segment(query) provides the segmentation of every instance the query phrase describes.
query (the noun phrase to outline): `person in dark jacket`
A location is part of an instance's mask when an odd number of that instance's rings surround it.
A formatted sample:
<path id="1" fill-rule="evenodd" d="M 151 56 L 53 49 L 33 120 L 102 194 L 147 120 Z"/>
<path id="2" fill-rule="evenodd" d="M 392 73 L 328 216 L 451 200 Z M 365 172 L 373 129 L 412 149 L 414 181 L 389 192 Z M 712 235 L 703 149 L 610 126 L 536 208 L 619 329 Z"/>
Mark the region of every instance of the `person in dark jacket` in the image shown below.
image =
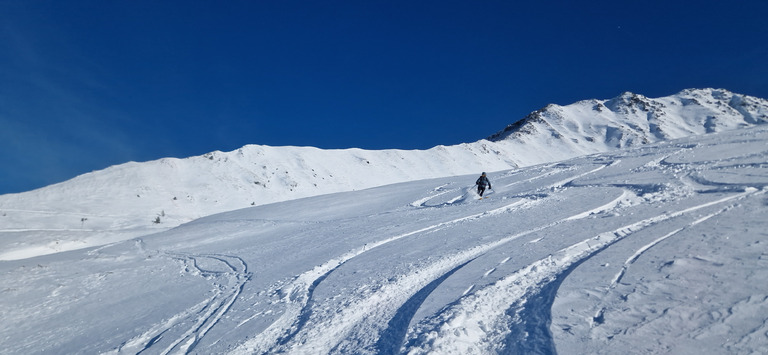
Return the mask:
<path id="1" fill-rule="evenodd" d="M 482 198 L 484 191 L 485 193 L 486 186 L 488 189 L 492 189 L 491 184 L 488 178 L 487 177 L 485 172 L 483 172 L 481 176 L 477 179 L 476 183 L 477 187 L 477 192 Z"/>

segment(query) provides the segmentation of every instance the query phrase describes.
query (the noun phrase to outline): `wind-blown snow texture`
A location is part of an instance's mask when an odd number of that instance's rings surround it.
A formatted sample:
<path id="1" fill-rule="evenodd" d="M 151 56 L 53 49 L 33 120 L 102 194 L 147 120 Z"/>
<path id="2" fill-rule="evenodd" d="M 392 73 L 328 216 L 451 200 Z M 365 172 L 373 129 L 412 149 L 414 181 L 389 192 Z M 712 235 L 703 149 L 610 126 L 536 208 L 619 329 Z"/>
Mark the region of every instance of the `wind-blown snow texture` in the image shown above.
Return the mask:
<path id="1" fill-rule="evenodd" d="M 589 100 L 566 106 L 550 105 L 484 140 L 453 146 L 440 146 L 427 150 L 324 150 L 308 147 L 276 147 L 249 145 L 232 152 L 214 152 L 201 156 L 182 159 L 171 158 L 142 163 L 127 163 L 77 177 L 69 181 L 25 193 L 0 196 L 0 260 L 11 260 L 105 244 L 165 230 L 210 214 L 275 202 L 416 180 L 503 170 L 557 161 L 568 158 L 689 136 L 752 126 L 768 122 L 768 101 L 721 90 L 687 90 L 665 98 L 652 99 L 629 93 L 610 100 Z"/>

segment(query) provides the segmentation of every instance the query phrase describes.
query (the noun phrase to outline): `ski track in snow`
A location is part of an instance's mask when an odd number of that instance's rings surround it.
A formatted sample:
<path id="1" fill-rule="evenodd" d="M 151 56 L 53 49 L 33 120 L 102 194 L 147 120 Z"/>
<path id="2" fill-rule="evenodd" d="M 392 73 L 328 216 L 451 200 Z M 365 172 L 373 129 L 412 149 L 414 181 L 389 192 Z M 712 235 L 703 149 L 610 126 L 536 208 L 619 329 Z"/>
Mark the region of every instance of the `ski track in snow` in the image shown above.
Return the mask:
<path id="1" fill-rule="evenodd" d="M 238 298 L 244 286 L 252 276 L 244 260 L 236 256 L 213 254 L 189 254 L 160 252 L 160 255 L 179 261 L 184 267 L 183 272 L 213 281 L 212 296 L 187 310 L 174 316 L 140 335 L 124 343 L 113 352 L 114 354 L 127 353 L 139 354 L 145 352 L 164 354 L 177 353 L 186 354 L 193 350 L 198 343 L 219 320 L 227 313 Z M 157 350 L 165 345 L 164 351 Z M 142 244 L 140 240 L 136 244 Z"/>
<path id="2" fill-rule="evenodd" d="M 456 188 L 445 190 L 443 189 L 449 184 L 445 184 L 432 189 L 436 193 L 412 202 L 410 205 L 414 207 L 439 207 L 453 204 L 467 200 L 471 196 L 477 196 L 474 192 L 474 185 L 461 188 Z M 575 176 L 569 177 L 563 180 L 541 187 L 540 190 L 555 189 L 566 185 L 577 179 L 594 173 L 601 170 L 606 167 L 617 163 L 620 161 L 615 161 L 608 164 L 598 164 L 599 166 L 594 169 Z M 502 186 L 502 188 L 508 188 L 515 185 L 532 182 L 544 178 L 560 173 L 566 172 L 577 168 L 573 166 L 546 172 Z M 427 205 L 428 202 L 448 193 L 460 193 L 461 194 L 445 202 L 434 205 Z M 542 166 L 542 169 L 549 168 L 558 164 L 548 164 Z M 513 176 L 514 173 L 503 176 L 501 178 Z M 494 190 L 490 188 L 489 193 L 492 193 Z"/>
<path id="3" fill-rule="evenodd" d="M 605 298 L 614 290 L 634 262 L 646 252 L 655 246 L 684 230 L 697 225 L 721 214 L 732 208 L 734 206 L 730 205 L 714 213 L 705 216 L 683 227 L 676 229 L 640 248 L 625 261 L 621 269 L 612 279 L 607 289 Z M 603 323 L 605 307 L 601 304 L 590 322 L 590 326 L 593 327 Z"/>
<path id="4" fill-rule="evenodd" d="M 398 281 L 385 285 L 377 292 L 347 306 L 332 319 L 313 326 L 296 344 L 279 349 L 293 353 L 313 353 L 348 352 L 376 354 L 383 353 L 399 353 L 400 345 L 404 342 L 404 338 L 393 339 L 389 335 L 387 339 L 388 349 L 381 348 L 384 342 L 380 341 L 375 344 L 367 343 L 362 339 L 364 335 L 358 336 L 351 334 L 352 329 L 376 329 L 388 319 L 392 319 L 392 310 L 376 316 L 371 316 L 371 309 L 381 308 L 383 304 L 402 304 L 401 309 L 415 308 L 416 301 L 411 298 L 422 299 L 426 296 L 415 296 L 437 287 L 434 283 L 445 278 L 474 259 L 492 250 L 519 238 L 535 233 L 572 220 L 588 217 L 593 211 L 604 211 L 616 206 L 616 199 L 593 210 L 580 213 L 546 225 L 518 233 L 488 244 L 481 245 L 448 258 L 443 258 L 412 274 L 402 276 Z M 479 214 L 450 221 L 445 224 L 511 211 L 523 204 L 523 199 L 512 204 Z M 407 329 L 392 329 L 393 326 L 402 327 L 409 323 L 400 318 L 397 322 L 389 320 L 387 328 L 379 331 L 380 334 L 405 334 Z M 572 178 L 566 179 L 549 187 L 556 188 L 602 168 L 598 168 Z M 409 299 L 410 294 L 405 294 L 397 290 L 414 289 L 416 294 Z M 493 268 L 484 273 L 484 278 L 497 269 Z M 498 265 L 506 263 L 510 258 L 505 258 Z M 471 286 L 464 294 L 469 293 L 475 286 Z M 366 324 L 360 325 L 364 317 Z M 350 343 L 345 350 L 345 343 Z M 621 196 L 626 196 L 626 190 Z"/>
<path id="5" fill-rule="evenodd" d="M 233 353 L 241 353 L 245 354 L 269 352 L 278 346 L 288 343 L 301 329 L 302 319 L 306 319 L 313 289 L 335 270 L 348 261 L 366 252 L 400 239 L 458 223 L 477 219 L 510 211 L 527 203 L 535 202 L 535 200 L 521 199 L 503 207 L 488 211 L 459 218 L 433 225 L 368 244 L 329 261 L 297 277 L 292 283 L 282 288 L 281 293 L 285 295 L 286 309 L 282 317 L 271 325 L 268 329 L 240 346 Z M 465 263 L 470 258 L 475 257 L 481 252 L 472 252 L 445 266 L 437 266 L 435 271 L 431 273 L 422 273 L 424 281 L 432 281 L 445 272 L 445 267 L 452 268 L 457 264 Z M 343 325 L 353 323 L 346 319 L 335 322 Z M 320 337 L 325 344 L 333 343 L 326 338 L 327 334 Z M 360 309 L 369 309 L 374 305 L 365 305 Z M 324 327 L 314 327 L 323 330 L 328 330 Z M 412 282 L 410 279 L 402 282 Z M 350 312 L 342 312 L 346 315 Z"/>
<path id="6" fill-rule="evenodd" d="M 378 323 L 365 324 L 369 327 L 377 328 L 376 324 L 391 323 L 383 320 L 393 316 L 391 309 L 389 314 L 372 317 L 365 313 L 380 306 L 386 298 L 386 304 L 410 304 L 415 302 L 407 300 L 435 281 L 445 277 L 478 256 L 518 238 L 550 227 L 566 221 L 560 221 L 511 236 L 489 244 L 483 245 L 441 260 L 418 272 L 401 277 L 397 282 L 384 285 L 380 291 L 360 300 L 353 301 L 355 305 L 346 307 L 330 319 L 307 330 L 302 329 L 307 320 L 311 315 L 310 307 L 313 290 L 329 275 L 345 263 L 366 252 L 400 239 L 462 222 L 476 220 L 486 217 L 510 212 L 527 204 L 536 203 L 538 196 L 528 196 L 502 207 L 440 223 L 368 244 L 329 261 L 299 276 L 292 282 L 281 290 L 287 307 L 282 316 L 264 331 L 239 346 L 231 354 L 267 353 L 285 351 L 293 353 L 328 353 L 344 346 L 343 341 L 349 342 L 351 328 L 358 328 L 362 318 L 376 319 Z M 561 187 L 575 180 L 599 171 L 615 162 L 608 164 L 601 164 L 596 168 L 551 184 L 544 188 L 553 189 Z M 354 344 L 355 353 L 380 353 L 382 349 L 371 348 L 377 344 Z M 434 196 L 414 202 L 411 206 L 422 206 Z M 405 331 L 382 330 L 381 333 L 396 333 L 405 334 Z M 416 289 L 414 294 L 396 291 L 403 289 Z M 611 202 L 604 209 L 616 204 Z M 305 336 L 302 331 L 309 333 Z M 294 341 L 297 337 L 302 340 Z"/>
<path id="7" fill-rule="evenodd" d="M 277 317 L 263 330 L 234 344 L 233 354 L 289 353 L 294 354 L 416 354 L 557 353 L 549 326 L 553 299 L 564 279 L 581 264 L 629 236 L 664 223 L 675 227 L 663 229 L 663 235 L 642 246 L 624 250 L 630 254 L 613 278 L 605 279 L 607 286 L 601 300 L 588 309 L 592 328 L 602 325 L 607 300 L 638 259 L 660 244 L 691 228 L 721 215 L 737 206 L 739 200 L 768 193 L 768 188 L 738 181 L 720 182 L 708 174 L 737 159 L 707 160 L 703 163 L 686 161 L 677 164 L 672 157 L 692 150 L 691 146 L 681 144 L 676 151 L 647 162 L 631 171 L 639 173 L 656 169 L 674 176 L 673 183 L 648 182 L 640 178 L 622 183 L 609 181 L 611 174 L 601 174 L 596 183 L 581 185 L 574 181 L 620 163 L 617 157 L 609 162 L 593 160 L 579 165 L 548 164 L 536 175 L 531 171 L 523 178 L 506 185 L 500 182 L 501 190 L 529 183 L 535 186 L 518 195 L 508 194 L 501 196 L 512 201 L 494 204 L 481 212 L 430 221 L 431 225 L 395 235 L 379 235 L 380 239 L 309 265 L 294 277 L 273 283 L 273 289 L 280 298 Z M 390 277 L 383 284 L 369 284 L 346 295 L 341 304 L 314 299 L 316 290 L 342 267 L 364 254 L 406 238 L 411 238 L 468 223 L 482 222 L 501 215 L 515 213 L 558 198 L 565 189 L 612 188 L 598 207 L 570 207 L 566 217 L 553 218 L 542 224 L 512 233 L 502 228 L 493 238 L 424 260 L 422 264 Z M 161 320 L 155 318 L 153 324 L 109 352 L 113 354 L 186 354 L 206 351 L 203 340 L 230 313 L 238 313 L 236 329 L 264 314 L 232 310 L 252 276 L 245 260 L 235 255 L 186 253 L 155 250 L 153 255 L 176 261 L 183 274 L 201 278 L 210 283 L 210 291 L 185 310 Z M 526 236 L 536 237 L 521 244 L 533 244 L 553 239 L 535 234 L 592 218 L 606 217 L 638 201 L 671 201 L 714 192 L 723 196 L 708 195 L 707 201 L 681 207 L 671 204 L 662 205 L 664 210 L 646 210 L 642 217 L 627 216 L 609 227 L 594 223 L 595 231 L 551 249 L 552 255 L 541 254 L 515 271 L 503 273 L 511 257 L 475 262 Z M 468 270 L 467 265 L 485 266 L 477 272 L 477 284 L 461 284 L 457 298 L 442 309 L 413 324 L 415 315 L 433 292 L 454 275 Z M 445 183 L 434 188 L 427 196 L 405 205 L 418 209 L 447 207 L 472 200 L 473 187 L 454 187 Z M 756 296 L 743 300 L 743 308 L 755 309 L 768 302 L 768 297 Z M 758 338 L 765 335 L 764 324 L 749 335 Z M 677 223 L 684 215 L 688 223 L 681 227 Z M 496 281 L 489 280 L 495 273 L 502 274 Z M 144 244 L 138 239 L 137 246 L 143 250 Z M 501 177 L 514 177 L 517 171 Z M 763 162 L 753 168 L 764 168 Z"/>
<path id="8" fill-rule="evenodd" d="M 591 210 L 586 211 L 582 213 L 570 217 L 566 220 L 575 220 L 585 218 L 592 215 L 611 210 L 617 207 L 619 203 L 630 198 L 635 195 L 630 192 L 625 190 L 621 195 L 609 203 Z"/>
<path id="9" fill-rule="evenodd" d="M 532 321 L 519 316 L 522 307 L 548 284 L 558 284 L 557 279 L 568 272 L 568 270 L 620 240 L 649 226 L 659 223 L 708 207 L 743 198 L 747 195 L 766 192 L 748 188 L 745 192 L 678 211 L 659 215 L 636 222 L 576 243 L 528 266 L 500 280 L 492 285 L 477 291 L 465 297 L 433 318 L 421 324 L 413 334 L 409 334 L 409 343 L 406 349 L 407 354 L 448 353 L 475 354 L 508 351 L 515 353 L 554 353 L 554 345 L 545 339 L 538 339 L 536 344 L 528 344 L 520 339 L 507 342 L 509 334 L 522 334 L 523 339 L 529 331 L 524 323 Z M 694 224 L 698 224 L 712 216 L 697 220 Z M 512 329 L 515 325 L 520 329 Z"/>
<path id="10" fill-rule="evenodd" d="M 531 324 L 542 319 L 521 319 L 522 305 L 532 302 L 550 302 L 536 307 L 551 307 L 551 300 L 537 301 L 538 294 L 557 291 L 558 280 L 572 268 L 619 240 L 644 228 L 699 209 L 733 200 L 754 193 L 755 189 L 683 210 L 645 219 L 580 242 L 534 263 L 490 285 L 477 290 L 471 284 L 456 303 L 412 329 L 407 329 L 412 317 L 429 294 L 455 272 L 482 255 L 514 240 L 566 222 L 580 219 L 617 208 L 621 201 L 634 197 L 634 193 L 625 188 L 621 195 L 605 204 L 557 221 L 444 257 L 408 274 L 398 276 L 395 281 L 384 284 L 374 292 L 351 297 L 343 308 L 336 310 L 330 315 L 320 313 L 323 309 L 314 310 L 313 294 L 318 285 L 342 265 L 364 253 L 398 240 L 465 222 L 475 222 L 487 217 L 515 211 L 538 202 L 542 196 L 534 195 L 519 196 L 514 202 L 500 207 L 439 223 L 367 244 L 328 261 L 298 276 L 280 289 L 285 307 L 284 313 L 265 330 L 238 346 L 232 354 L 279 353 L 313 354 L 318 353 L 394 354 L 405 352 L 412 354 L 438 352 L 483 353 L 499 351 L 519 343 L 515 337 L 528 332 Z M 189 353 L 234 304 L 250 276 L 244 261 L 236 256 L 168 253 L 164 256 L 180 261 L 190 274 L 214 280 L 213 296 L 156 326 L 122 345 L 115 353 L 139 353 L 150 351 L 163 354 Z M 668 234 L 643 247 L 627 260 L 621 272 L 612 280 L 612 286 L 620 281 L 621 276 L 642 253 L 685 228 Z M 581 178 L 610 166 L 612 162 L 542 187 L 551 190 L 562 188 Z M 517 350 L 525 352 L 535 346 L 538 351 L 554 352 L 554 345 L 539 336 L 538 343 Z M 435 189 L 438 193 L 412 203 L 411 207 L 424 207 L 429 200 L 458 189 L 444 190 L 445 185 Z M 485 272 L 482 277 L 487 277 L 510 259 L 506 258 Z M 718 212 L 699 219 L 691 225 L 698 224 L 730 208 L 726 207 Z M 550 174 L 542 174 L 525 180 L 534 180 Z M 549 285 L 554 291 L 544 291 Z M 465 188 L 465 197 L 471 188 Z"/>

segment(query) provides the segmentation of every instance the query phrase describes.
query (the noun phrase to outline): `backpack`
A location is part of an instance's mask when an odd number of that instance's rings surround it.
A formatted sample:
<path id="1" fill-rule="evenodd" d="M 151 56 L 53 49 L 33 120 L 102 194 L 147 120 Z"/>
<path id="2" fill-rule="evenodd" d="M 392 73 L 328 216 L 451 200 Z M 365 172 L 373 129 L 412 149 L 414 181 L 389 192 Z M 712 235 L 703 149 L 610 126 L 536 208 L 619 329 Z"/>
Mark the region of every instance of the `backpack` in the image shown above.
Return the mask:
<path id="1" fill-rule="evenodd" d="M 490 183 L 487 177 L 481 176 L 480 176 L 476 182 L 476 185 L 479 185 L 483 187 L 490 185 Z"/>

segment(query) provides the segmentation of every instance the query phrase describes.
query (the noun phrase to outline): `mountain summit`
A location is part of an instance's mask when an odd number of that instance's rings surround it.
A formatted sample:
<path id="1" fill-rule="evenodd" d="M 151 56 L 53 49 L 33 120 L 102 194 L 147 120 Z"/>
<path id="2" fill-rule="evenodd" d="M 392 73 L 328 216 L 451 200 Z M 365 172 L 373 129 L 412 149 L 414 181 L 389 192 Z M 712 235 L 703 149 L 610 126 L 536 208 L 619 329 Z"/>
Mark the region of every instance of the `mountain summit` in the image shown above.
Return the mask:
<path id="1" fill-rule="evenodd" d="M 0 196 L 0 234 L 15 233 L 12 238 L 0 238 L 0 260 L 26 257 L 117 241 L 167 229 L 210 214 L 287 200 L 416 180 L 503 170 L 563 160 L 568 158 L 679 138 L 752 126 L 768 122 L 768 101 L 719 89 L 689 89 L 668 97 L 653 99 L 628 92 L 609 100 L 587 100 L 564 106 L 550 105 L 529 115 L 486 139 L 452 146 L 439 146 L 426 150 L 325 150 L 309 147 L 277 147 L 249 145 L 230 152 L 217 151 L 185 159 L 167 158 L 141 163 L 132 162 L 85 174 L 64 182 L 28 192 Z M 467 180 L 468 186 L 474 182 L 474 177 Z"/>
<path id="2" fill-rule="evenodd" d="M 490 136 L 485 139 L 500 144 L 512 144 L 536 149 L 543 148 L 558 157 L 570 157 L 674 139 L 747 127 L 768 122 L 768 100 L 737 94 L 721 89 L 688 89 L 671 96 L 654 99 L 628 92 L 609 100 L 585 100 L 567 106 L 551 105 L 530 114 L 523 119 Z"/>

